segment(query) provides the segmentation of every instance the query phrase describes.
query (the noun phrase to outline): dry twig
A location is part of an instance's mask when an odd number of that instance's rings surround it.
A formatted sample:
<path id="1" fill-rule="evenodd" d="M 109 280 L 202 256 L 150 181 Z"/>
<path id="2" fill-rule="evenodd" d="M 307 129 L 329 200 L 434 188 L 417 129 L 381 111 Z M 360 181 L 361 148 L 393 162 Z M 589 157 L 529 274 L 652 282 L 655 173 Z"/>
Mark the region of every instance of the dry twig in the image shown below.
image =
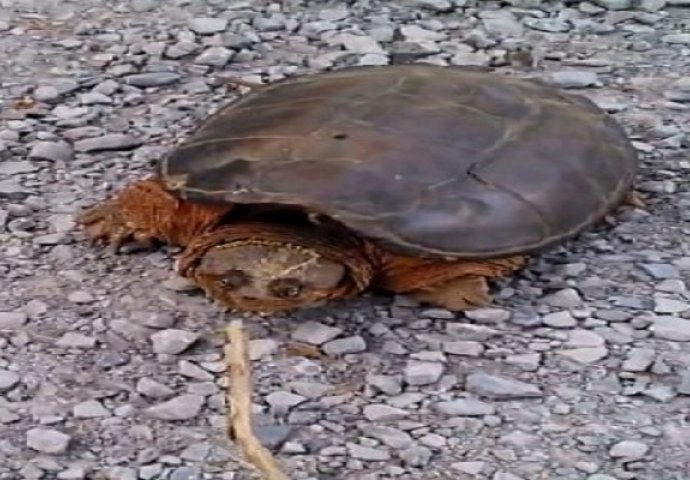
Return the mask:
<path id="1" fill-rule="evenodd" d="M 229 382 L 227 391 L 228 425 L 230 438 L 235 440 L 244 456 L 262 475 L 265 480 L 290 480 L 280 469 L 277 462 L 269 450 L 264 447 L 254 433 L 252 425 L 251 398 L 252 391 L 251 376 L 251 366 L 248 351 L 248 341 L 244 332 L 242 320 L 232 320 L 227 328 L 226 332 L 228 343 L 225 348 Z"/>

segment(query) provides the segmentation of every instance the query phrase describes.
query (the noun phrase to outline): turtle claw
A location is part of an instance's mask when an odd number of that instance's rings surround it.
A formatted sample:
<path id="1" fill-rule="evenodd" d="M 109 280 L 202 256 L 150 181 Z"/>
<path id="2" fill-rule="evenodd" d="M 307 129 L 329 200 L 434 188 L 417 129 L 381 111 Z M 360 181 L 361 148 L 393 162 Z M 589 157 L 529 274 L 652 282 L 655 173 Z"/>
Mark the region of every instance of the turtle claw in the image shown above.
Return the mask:
<path id="1" fill-rule="evenodd" d="M 88 209 L 77 216 L 76 223 L 81 226 L 91 246 L 104 245 L 111 254 L 117 254 L 122 246 L 132 240 L 147 246 L 152 244 L 152 237 L 138 229 L 126 220 L 118 204 L 111 201 L 99 204 Z"/>

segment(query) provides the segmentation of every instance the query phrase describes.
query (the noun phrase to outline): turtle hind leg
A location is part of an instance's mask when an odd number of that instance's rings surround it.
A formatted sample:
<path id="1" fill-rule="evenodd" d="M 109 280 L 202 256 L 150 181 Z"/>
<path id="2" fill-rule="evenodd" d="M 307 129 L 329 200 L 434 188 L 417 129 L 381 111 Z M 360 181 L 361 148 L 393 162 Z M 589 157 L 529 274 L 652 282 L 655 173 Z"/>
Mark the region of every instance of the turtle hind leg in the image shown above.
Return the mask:
<path id="1" fill-rule="evenodd" d="M 488 305 L 492 300 L 488 285 L 488 279 L 508 276 L 523 267 L 527 257 L 519 256 L 482 260 L 469 260 L 447 261 L 424 259 L 388 254 L 382 254 L 383 262 L 374 283 L 374 287 L 387 291 L 407 295 L 419 301 L 456 311 L 461 311 Z"/>
<path id="2" fill-rule="evenodd" d="M 409 293 L 410 297 L 419 302 L 428 304 L 454 311 L 462 311 L 488 306 L 492 301 L 492 297 L 489 292 L 487 277 L 469 275 L 450 280 L 430 288 L 424 288 L 413 291 Z"/>
<path id="3" fill-rule="evenodd" d="M 101 242 L 109 246 L 111 250 L 116 251 L 124 244 L 133 241 L 148 247 L 158 242 L 184 246 L 193 238 L 213 228 L 232 207 L 225 205 L 202 205 L 181 200 L 166 190 L 160 181 L 153 179 L 137 181 L 129 185 L 113 197 L 90 207 L 76 217 L 76 222 L 83 230 L 87 238 L 96 243 Z"/>

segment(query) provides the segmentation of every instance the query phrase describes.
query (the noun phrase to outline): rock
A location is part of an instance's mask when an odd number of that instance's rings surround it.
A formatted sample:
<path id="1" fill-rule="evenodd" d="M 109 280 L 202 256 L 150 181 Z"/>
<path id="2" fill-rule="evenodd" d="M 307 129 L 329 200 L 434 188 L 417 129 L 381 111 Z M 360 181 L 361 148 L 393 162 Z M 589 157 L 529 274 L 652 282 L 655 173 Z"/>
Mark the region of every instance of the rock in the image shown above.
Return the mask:
<path id="1" fill-rule="evenodd" d="M 441 414 L 455 416 L 476 416 L 493 415 L 495 412 L 495 407 L 492 405 L 478 400 L 470 399 L 458 399 L 456 400 L 440 402 L 435 404 L 434 408 Z"/>
<path id="2" fill-rule="evenodd" d="M 601 347 L 605 345 L 605 339 L 600 335 L 592 331 L 581 329 L 576 329 L 568 332 L 568 340 L 565 344 L 566 347 L 576 348 L 589 347 Z"/>
<path id="3" fill-rule="evenodd" d="M 405 0 L 405 3 L 411 7 L 416 8 L 414 7 L 426 9 L 436 12 L 448 12 L 453 9 L 453 5 L 450 0 Z"/>
<path id="4" fill-rule="evenodd" d="M 15 386 L 20 382 L 20 378 L 18 374 L 14 372 L 3 369 L 0 369 L 0 392 L 11 389 Z"/>
<path id="5" fill-rule="evenodd" d="M 646 263 L 640 265 L 640 268 L 655 279 L 666 279 L 679 278 L 679 272 L 677 268 L 671 264 L 659 263 Z"/>
<path id="6" fill-rule="evenodd" d="M 577 70 L 566 70 L 562 71 L 554 72 L 545 75 L 545 80 L 550 83 L 560 88 L 571 89 L 592 87 L 599 85 L 598 75 L 594 72 Z"/>
<path id="7" fill-rule="evenodd" d="M 431 460 L 432 454 L 431 450 L 424 446 L 413 446 L 398 453 L 398 457 L 402 460 L 404 464 L 414 468 L 419 468 L 427 466 Z"/>
<path id="8" fill-rule="evenodd" d="M 351 353 L 358 353 L 366 351 L 367 346 L 365 341 L 361 336 L 357 335 L 357 336 L 348 337 L 330 341 L 324 344 L 322 348 L 325 353 L 333 356 Z"/>
<path id="9" fill-rule="evenodd" d="M 71 160 L 73 156 L 73 149 L 67 142 L 40 141 L 34 144 L 29 154 L 30 159 L 54 161 L 55 162 L 66 162 Z"/>
<path id="10" fill-rule="evenodd" d="M 194 64 L 221 67 L 226 65 L 234 57 L 235 53 L 234 51 L 222 46 L 215 47 L 210 47 L 205 50 L 194 59 Z"/>
<path id="11" fill-rule="evenodd" d="M 333 45 L 341 45 L 349 52 L 360 54 L 384 54 L 386 53 L 382 46 L 372 37 L 364 35 L 356 35 L 348 33 L 342 33 L 336 35 L 329 39 L 329 43 Z"/>
<path id="12" fill-rule="evenodd" d="M 548 326 L 555 328 L 570 328 L 575 327 L 577 323 L 576 319 L 572 316 L 570 312 L 566 311 L 560 311 L 558 312 L 550 313 L 543 316 L 542 323 Z"/>
<path id="13" fill-rule="evenodd" d="M 651 328 L 654 337 L 666 340 L 684 342 L 690 341 L 690 320 L 688 320 L 673 316 L 659 316 L 654 319 Z"/>
<path id="14" fill-rule="evenodd" d="M 152 344 L 152 349 L 155 354 L 165 354 L 174 355 L 182 353 L 199 339 L 199 334 L 179 329 L 166 329 L 153 333 L 150 337 Z"/>
<path id="15" fill-rule="evenodd" d="M 623 10 L 632 8 L 632 0 L 591 0 L 593 3 L 609 10 Z"/>
<path id="16" fill-rule="evenodd" d="M 169 478 L 171 480 L 201 480 L 202 474 L 198 467 L 188 466 L 184 466 L 175 468 Z"/>
<path id="17" fill-rule="evenodd" d="M 26 438 L 26 443 L 28 447 L 39 452 L 47 454 L 57 455 L 65 453 L 69 446 L 71 440 L 70 436 L 57 430 L 40 427 L 36 427 L 27 431 Z"/>
<path id="18" fill-rule="evenodd" d="M 614 458 L 620 458 L 628 462 L 638 460 L 646 455 L 649 450 L 649 446 L 642 442 L 631 440 L 624 440 L 613 445 L 609 451 L 609 455 Z"/>
<path id="19" fill-rule="evenodd" d="M 368 437 L 374 438 L 380 441 L 385 445 L 391 448 L 398 449 L 407 449 L 413 445 L 414 441 L 410 435 L 404 431 L 387 426 L 377 425 L 368 425 L 362 428 L 362 433 Z"/>
<path id="20" fill-rule="evenodd" d="M 684 395 L 690 395 L 690 369 L 680 373 L 680 382 L 676 388 L 678 393 Z"/>
<path id="21" fill-rule="evenodd" d="M 143 377 L 137 382 L 136 391 L 147 397 L 152 398 L 159 399 L 171 397 L 174 393 L 173 389 L 148 377 Z"/>
<path id="22" fill-rule="evenodd" d="M 346 445 L 349 455 L 353 458 L 366 461 L 385 461 L 390 460 L 391 456 L 387 450 L 360 445 L 352 443 L 347 443 Z"/>
<path id="23" fill-rule="evenodd" d="M 74 143 L 74 147 L 76 151 L 90 153 L 104 151 L 127 150 L 140 146 L 143 142 L 141 139 L 127 134 L 122 134 L 114 133 L 112 134 L 108 134 L 97 137 L 79 140 Z"/>
<path id="24" fill-rule="evenodd" d="M 670 298 L 658 297 L 654 299 L 655 304 L 654 307 L 654 313 L 667 314 L 676 314 L 684 312 L 690 309 L 690 304 L 684 301 L 674 299 Z"/>
<path id="25" fill-rule="evenodd" d="M 426 385 L 438 382 L 445 369 L 444 365 L 439 362 L 430 362 L 426 361 L 410 360 L 406 365 L 404 373 L 406 383 L 410 385 Z"/>
<path id="26" fill-rule="evenodd" d="M 564 289 L 554 293 L 544 298 L 545 303 L 551 306 L 561 308 L 574 308 L 580 306 L 582 303 L 582 299 L 576 289 L 568 288 L 569 289 Z"/>
<path id="27" fill-rule="evenodd" d="M 284 415 L 292 408 L 306 401 L 308 399 L 300 395 L 297 395 L 287 391 L 275 391 L 266 396 L 266 402 L 271 406 L 271 410 L 277 415 Z"/>
<path id="28" fill-rule="evenodd" d="M 479 475 L 484 470 L 486 466 L 486 462 L 480 461 L 466 461 L 464 462 L 456 462 L 451 465 L 451 467 L 459 472 L 474 476 Z"/>
<path id="29" fill-rule="evenodd" d="M 479 308 L 465 312 L 465 316 L 471 320 L 479 323 L 490 324 L 505 322 L 511 318 L 511 312 L 500 308 Z"/>
<path id="30" fill-rule="evenodd" d="M 642 372 L 647 370 L 652 364 L 656 356 L 656 354 L 654 350 L 647 348 L 634 348 L 629 353 L 622 365 L 623 370 L 631 372 Z"/>
<path id="31" fill-rule="evenodd" d="M 370 405 L 366 405 L 363 410 L 364 417 L 371 422 L 385 422 L 397 420 L 407 417 L 409 413 L 402 409 L 380 404 L 372 404 Z"/>
<path id="32" fill-rule="evenodd" d="M 65 348 L 93 348 L 96 344 L 96 338 L 87 336 L 77 332 L 66 332 L 56 341 L 56 345 Z"/>
<path id="33" fill-rule="evenodd" d="M 313 345 L 321 345 L 334 339 L 342 333 L 342 329 L 335 327 L 331 327 L 321 323 L 313 321 L 309 321 L 300 325 L 291 335 L 292 340 Z"/>
<path id="34" fill-rule="evenodd" d="M 146 409 L 146 413 L 150 416 L 157 419 L 169 421 L 186 420 L 193 418 L 198 415 L 205 401 L 204 396 L 193 394 L 182 394 L 162 403 L 153 406 Z"/>
<path id="35" fill-rule="evenodd" d="M 540 397 L 542 393 L 539 387 L 515 380 L 481 372 L 469 374 L 466 380 L 466 390 L 480 396 L 500 400 L 506 400 L 510 399 Z"/>
<path id="36" fill-rule="evenodd" d="M 608 356 L 608 351 L 606 347 L 593 347 L 591 348 L 578 348 L 562 350 L 558 352 L 561 355 L 579 363 L 590 364 L 598 361 Z"/>
<path id="37" fill-rule="evenodd" d="M 110 416 L 109 410 L 104 407 L 101 403 L 95 400 L 89 400 L 91 401 L 86 401 L 76 404 L 73 409 L 73 414 L 75 418 L 94 418 L 101 417 Z"/>
<path id="38" fill-rule="evenodd" d="M 125 76 L 123 79 L 125 83 L 134 86 L 144 88 L 168 85 L 178 82 L 181 78 L 181 75 L 170 72 L 149 72 L 145 73 L 135 74 Z"/>
<path id="39" fill-rule="evenodd" d="M 456 355 L 476 357 L 480 356 L 484 352 L 485 348 L 481 343 L 472 341 L 451 341 L 449 342 L 443 342 L 442 348 L 445 353 Z"/>
<path id="40" fill-rule="evenodd" d="M 0 311 L 0 330 L 16 330 L 24 326 L 28 320 L 28 316 L 26 313 L 18 311 Z"/>
<path id="41" fill-rule="evenodd" d="M 223 18 L 213 17 L 198 17 L 189 20 L 188 25 L 192 31 L 200 35 L 207 35 L 222 32 L 228 27 L 228 20 Z"/>

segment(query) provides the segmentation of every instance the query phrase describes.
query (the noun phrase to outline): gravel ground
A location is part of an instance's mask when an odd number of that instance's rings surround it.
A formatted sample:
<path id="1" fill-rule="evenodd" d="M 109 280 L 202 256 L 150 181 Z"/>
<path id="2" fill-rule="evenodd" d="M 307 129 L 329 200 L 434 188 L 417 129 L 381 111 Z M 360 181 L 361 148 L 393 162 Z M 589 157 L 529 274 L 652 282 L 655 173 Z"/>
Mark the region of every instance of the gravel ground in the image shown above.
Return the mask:
<path id="1" fill-rule="evenodd" d="M 690 476 L 690 273 L 690 188 L 685 178 L 690 172 L 690 0 L 494 1 L 452 0 L 349 1 L 177 0 L 0 0 L 0 399 L 0 479 L 236 480 L 253 478 L 224 436 L 222 329 L 229 315 L 171 274 L 173 249 L 113 256 L 85 245 L 73 231 L 72 214 L 146 172 L 149 165 L 222 101 L 237 94 L 223 78 L 266 81 L 332 66 L 416 61 L 443 64 L 476 64 L 541 78 L 592 97 L 624 124 L 645 160 L 639 184 L 650 209 L 630 212 L 535 260 L 526 271 L 500 285 L 495 306 L 464 315 L 412 305 L 406 298 L 365 297 L 287 316 L 249 319 L 256 372 L 257 431 L 280 458 L 292 479 L 688 480 Z"/>

